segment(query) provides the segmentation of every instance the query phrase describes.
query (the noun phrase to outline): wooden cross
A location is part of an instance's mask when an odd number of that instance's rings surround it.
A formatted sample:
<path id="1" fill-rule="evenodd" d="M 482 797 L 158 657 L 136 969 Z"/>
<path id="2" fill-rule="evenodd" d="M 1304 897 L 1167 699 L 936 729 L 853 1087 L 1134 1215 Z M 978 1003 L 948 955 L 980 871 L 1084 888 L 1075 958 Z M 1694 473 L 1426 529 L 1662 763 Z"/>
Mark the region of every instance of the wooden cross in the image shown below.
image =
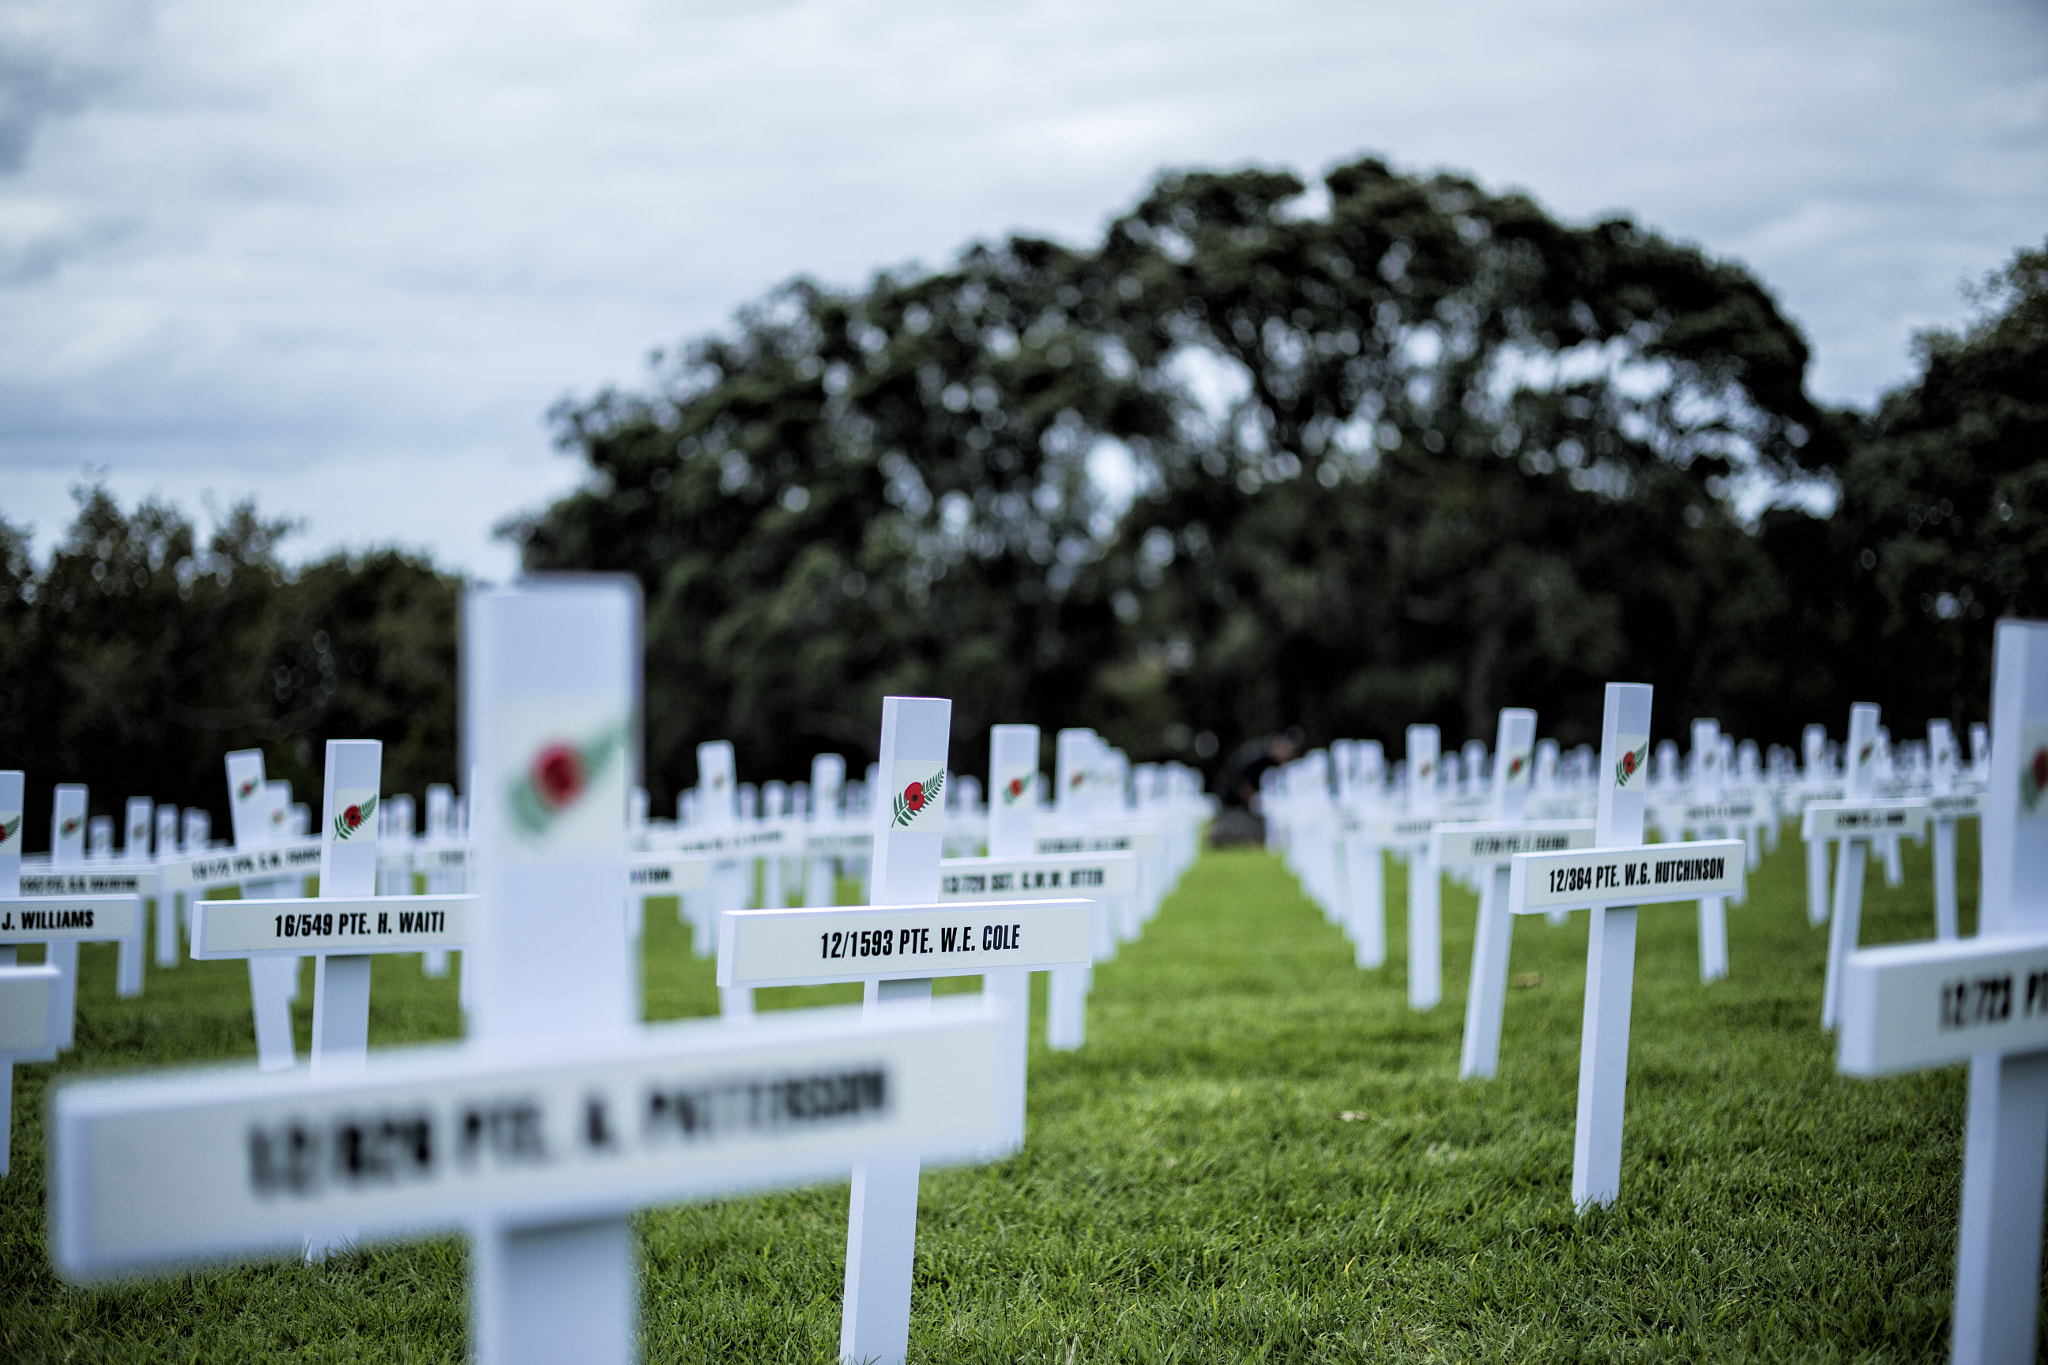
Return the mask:
<path id="1" fill-rule="evenodd" d="M 2030 1361 L 2034 1358 L 2042 1255 L 2044 1174 L 2048 1172 L 2048 623 L 2005 620 L 1996 631 L 1989 782 L 1982 815 L 1987 853 L 1978 937 L 1864 949 L 1848 956 L 1841 978 L 1837 1068 L 1847 1075 L 1876 1076 L 1968 1061 L 1969 1076 L 1951 1359 L 1959 1365 Z"/>
<path id="2" fill-rule="evenodd" d="M 1589 850 L 1517 854 L 1512 859 L 1508 898 L 1513 913 L 1535 913 L 1554 908 L 1591 910 L 1572 1185 L 1573 1206 L 1582 1212 L 1618 1199 L 1637 906 L 1699 899 L 1702 895 L 1738 894 L 1744 886 L 1745 850 L 1740 839 L 1648 846 L 1643 845 L 1652 691 L 1646 684 L 1609 683 L 1606 688 L 1599 767 L 1595 846 Z"/>

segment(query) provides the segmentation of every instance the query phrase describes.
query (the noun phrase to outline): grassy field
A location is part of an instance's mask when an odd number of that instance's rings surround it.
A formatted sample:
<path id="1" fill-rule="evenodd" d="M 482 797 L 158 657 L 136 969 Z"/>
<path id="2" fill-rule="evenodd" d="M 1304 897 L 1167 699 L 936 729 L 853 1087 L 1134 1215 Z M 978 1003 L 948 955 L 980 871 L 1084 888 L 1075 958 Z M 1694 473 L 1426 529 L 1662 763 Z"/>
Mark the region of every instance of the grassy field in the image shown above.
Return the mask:
<path id="1" fill-rule="evenodd" d="M 1581 1220 L 1568 1202 L 1586 924 L 1517 923 L 1501 1074 L 1490 1084 L 1455 1079 L 1474 914 L 1471 896 L 1446 888 L 1446 1002 L 1423 1015 L 1406 1008 L 1401 913 L 1389 914 L 1392 967 L 1366 973 L 1273 857 L 1214 853 L 1197 864 L 1141 940 L 1098 969 L 1085 1050 L 1056 1055 L 1033 1043 L 1028 1147 L 1005 1163 L 927 1174 L 920 1207 L 913 1361 L 1670 1359 L 1901 1360 L 1945 1357 L 1958 1193 L 1963 1077 L 1959 1069 L 1876 1082 L 1840 1080 L 1818 1021 L 1826 930 L 1807 926 L 1797 837 L 1764 863 L 1747 905 L 1729 910 L 1732 977 L 1702 987 L 1691 906 L 1645 909 L 1640 924 L 1621 1204 Z M 316 1266 L 281 1262 L 85 1291 L 58 1282 L 44 1256 L 42 1113 L 52 1067 L 17 1070 L 11 1176 L 0 1187 L 0 1358 L 11 1360 L 460 1360 L 465 1345 L 465 1249 L 457 1239 L 379 1247 Z M 649 1360 L 830 1361 L 836 1352 L 847 1193 L 844 1185 L 643 1213 L 643 1342 Z M 141 1000 L 114 1000 L 112 947 L 86 948 L 77 1048 L 55 1070 L 63 1075 L 254 1055 L 245 971 L 237 962 L 153 969 Z M 374 967 L 372 1046 L 455 1036 L 461 1026 L 452 979 L 426 980 L 415 958 L 383 958 Z M 692 956 L 673 914 L 649 910 L 644 1001 L 652 1019 L 716 1012 L 710 963 Z M 1865 943 L 1932 936 L 1928 854 L 1909 847 L 1903 888 L 1869 877 Z M 1974 924 L 1975 828 L 1960 841 L 1966 933 Z M 773 992 L 778 1007 L 857 992 Z M 1390 871 L 1389 904 L 1406 904 L 1399 869 Z"/>

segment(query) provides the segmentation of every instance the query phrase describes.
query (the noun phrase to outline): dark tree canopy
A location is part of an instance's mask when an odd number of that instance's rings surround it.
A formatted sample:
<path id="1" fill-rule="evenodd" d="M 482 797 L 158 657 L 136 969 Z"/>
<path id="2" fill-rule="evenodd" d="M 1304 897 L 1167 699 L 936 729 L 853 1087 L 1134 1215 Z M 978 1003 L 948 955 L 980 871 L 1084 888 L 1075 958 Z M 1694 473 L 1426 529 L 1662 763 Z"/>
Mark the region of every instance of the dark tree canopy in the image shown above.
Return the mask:
<path id="1" fill-rule="evenodd" d="M 624 570 L 646 589 L 647 775 L 659 811 L 693 780 L 695 743 L 732 739 L 746 778 L 800 778 L 821 749 L 868 761 L 885 693 L 953 697 L 957 768 L 980 771 L 988 724 L 1092 725 L 1137 757 L 1210 761 L 1249 736 L 1299 722 L 1314 744 L 1349 735 L 1391 741 L 1418 719 L 1488 740 L 1500 705 L 1536 707 L 1544 734 L 1594 739 L 1602 682 L 1623 676 L 1657 685 L 1660 734 L 1710 715 L 1739 735 L 1789 742 L 1811 720 L 1840 729 L 1851 700 L 1877 700 L 1902 738 L 1935 716 L 1983 718 L 1993 617 L 2048 614 L 2048 252 L 2024 251 L 1983 285 L 1973 325 L 1920 340 L 1920 375 L 1866 414 L 1821 410 L 1806 395 L 1807 344 L 1748 271 L 1620 218 L 1577 227 L 1456 175 L 1406 176 L 1371 158 L 1331 171 L 1315 195 L 1290 173 L 1169 174 L 1086 248 L 1020 237 L 967 249 L 947 269 L 887 271 L 855 291 L 796 280 L 741 312 L 732 330 L 657 356 L 650 384 L 555 407 L 559 441 L 589 465 L 584 489 L 506 527 L 530 569 Z M 148 501 L 126 515 L 102 489 L 82 489 L 77 520 L 47 565 L 32 563 L 24 533 L 0 519 L 0 764 L 93 784 L 96 812 L 132 793 L 220 807 L 221 752 L 254 743 L 304 792 L 316 782 L 323 738 L 380 737 L 393 791 L 455 778 L 454 579 L 390 550 L 287 568 L 278 550 L 290 527 L 238 507 L 204 540 L 176 509 Z"/>
<path id="2" fill-rule="evenodd" d="M 1755 650 L 1797 596 L 1742 513 L 1834 479 L 1853 427 L 1806 398 L 1807 344 L 1752 275 L 1624 220 L 1569 227 L 1522 195 L 1496 195 L 1459 176 L 1410 177 L 1367 159 L 1326 176 L 1327 209 L 1310 213 L 1300 179 L 1264 171 L 1168 176 L 1088 250 L 1023 238 L 969 249 L 948 271 L 884 273 L 853 294 L 799 280 L 742 313 L 737 330 L 660 359 L 651 390 L 558 406 L 560 439 L 590 462 L 591 487 L 509 528 L 530 567 L 633 571 L 649 589 L 650 770 L 659 789 L 688 784 L 695 741 L 731 737 L 749 767 L 793 777 L 818 747 L 867 753 L 880 695 L 909 690 L 953 696 L 965 768 L 991 721 L 1094 725 L 1139 757 L 1196 757 L 1211 745 L 1299 720 L 1313 738 L 1395 735 L 1419 718 L 1488 737 L 1499 705 L 1536 705 L 1549 733 L 1586 738 L 1597 721 L 1599 683 L 1620 673 L 1660 684 L 1662 716 L 1716 715 L 1741 733 L 1784 735 L 1821 712 L 1788 709 L 1811 658 Z"/>
<path id="3" fill-rule="evenodd" d="M 455 779 L 454 608 L 459 584 L 418 559 L 393 551 L 330 558 L 290 571 L 277 555 L 291 525 L 263 519 L 249 503 L 235 506 L 205 542 L 177 509 L 151 499 L 126 515 L 103 487 L 85 487 L 69 533 L 40 572 L 29 563 L 24 532 L 0 520 L 0 767 L 21 768 L 30 775 L 26 831 L 32 847 L 46 847 L 52 783 L 86 782 L 93 814 L 118 814 L 126 797 L 141 795 L 211 810 L 217 830 L 226 831 L 225 751 L 263 747 L 270 776 L 292 780 L 296 799 L 318 802 L 326 738 L 367 738 L 385 741 L 385 785 L 394 792 Z"/>

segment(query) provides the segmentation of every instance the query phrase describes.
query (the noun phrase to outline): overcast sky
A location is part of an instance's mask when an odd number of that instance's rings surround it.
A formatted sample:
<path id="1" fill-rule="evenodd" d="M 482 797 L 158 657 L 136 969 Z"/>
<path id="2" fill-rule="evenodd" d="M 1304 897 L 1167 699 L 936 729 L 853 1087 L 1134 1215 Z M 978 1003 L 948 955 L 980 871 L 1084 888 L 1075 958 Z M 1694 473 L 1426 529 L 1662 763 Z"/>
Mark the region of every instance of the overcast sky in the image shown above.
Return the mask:
<path id="1" fill-rule="evenodd" d="M 1009 0 L 1005 5 L 859 0 L 711 5 L 647 0 L 293 0 L 0 0 L 0 513 L 50 543 L 70 518 L 69 488 L 92 465 L 125 500 L 160 491 L 194 512 L 253 493 L 266 511 L 305 519 L 295 554 L 395 541 L 492 578 L 513 566 L 490 526 L 574 484 L 578 465 L 551 447 L 542 414 L 556 397 L 642 382 L 648 349 L 720 327 L 736 306 L 795 273 L 848 284 L 885 265 L 943 262 L 967 241 L 1020 229 L 1086 242 L 1162 168 L 1263 163 L 1311 174 L 1369 151 L 1408 169 L 1452 168 L 1529 193 L 1573 221 L 1617 209 L 1756 269 L 1815 344 L 1815 393 L 1862 404 L 1909 373 L 1911 333 L 1967 316 L 1958 286 L 2048 235 L 2048 7 L 2039 0 L 1725 0 L 1688 6 L 1643 0 L 1442 0 L 1432 3 Z"/>

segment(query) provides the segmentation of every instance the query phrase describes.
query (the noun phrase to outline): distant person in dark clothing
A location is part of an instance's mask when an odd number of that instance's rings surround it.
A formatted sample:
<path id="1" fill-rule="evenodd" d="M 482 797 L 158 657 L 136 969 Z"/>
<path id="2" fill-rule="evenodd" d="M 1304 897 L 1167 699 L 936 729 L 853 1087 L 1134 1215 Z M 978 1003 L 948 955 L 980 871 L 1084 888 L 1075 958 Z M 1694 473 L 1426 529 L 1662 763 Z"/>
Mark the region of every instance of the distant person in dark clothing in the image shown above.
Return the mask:
<path id="1" fill-rule="evenodd" d="M 1248 741 L 1235 751 L 1222 769 L 1219 784 L 1221 808 L 1209 831 L 1211 847 L 1264 846 L 1265 826 L 1259 798 L 1262 777 L 1267 770 L 1292 761 L 1302 753 L 1304 734 L 1297 726 L 1285 730 Z"/>

